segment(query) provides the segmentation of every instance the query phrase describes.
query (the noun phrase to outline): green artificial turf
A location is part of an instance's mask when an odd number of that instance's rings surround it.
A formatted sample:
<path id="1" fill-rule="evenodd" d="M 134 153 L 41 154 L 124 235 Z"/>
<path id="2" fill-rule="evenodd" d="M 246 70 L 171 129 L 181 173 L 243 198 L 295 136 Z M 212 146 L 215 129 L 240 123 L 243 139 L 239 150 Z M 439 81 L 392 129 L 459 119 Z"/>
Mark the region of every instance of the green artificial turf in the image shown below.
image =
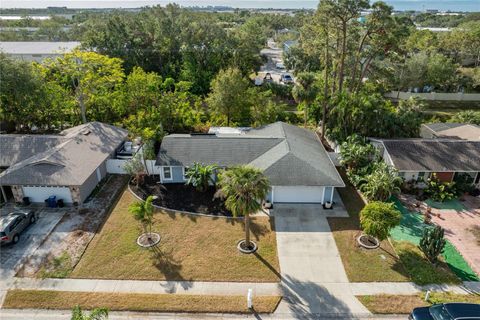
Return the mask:
<path id="1" fill-rule="evenodd" d="M 461 280 L 466 281 L 480 281 L 479 277 L 476 274 L 451 242 L 447 240 L 442 256 L 449 267 Z"/>
<path id="2" fill-rule="evenodd" d="M 429 199 L 424 202 L 428 205 L 433 208 L 440 209 L 448 210 L 463 211 L 465 208 L 461 202 L 456 199 L 442 202 L 439 202 Z"/>
<path id="3" fill-rule="evenodd" d="M 390 234 L 390 238 L 397 242 L 406 241 L 418 246 L 423 235 L 423 231 L 427 228 L 431 228 L 432 226 L 423 223 L 423 217 L 420 213 L 408 211 L 401 203 L 398 199 L 394 198 L 392 200 L 395 204 L 395 206 L 402 214 L 401 224 L 393 229 Z M 451 242 L 447 240 L 446 246 L 442 255 L 443 259 L 455 275 L 464 281 L 479 281 L 478 277 L 460 253 Z M 457 204 L 461 205 L 463 207 L 460 203 Z"/>
<path id="4" fill-rule="evenodd" d="M 407 241 L 416 245 L 419 244 L 423 234 L 424 229 L 432 227 L 428 225 L 423 223 L 423 215 L 417 212 L 411 212 L 406 209 L 397 198 L 392 198 L 396 208 L 402 213 L 401 223 L 390 232 L 390 236 L 393 240 L 398 241 Z"/>

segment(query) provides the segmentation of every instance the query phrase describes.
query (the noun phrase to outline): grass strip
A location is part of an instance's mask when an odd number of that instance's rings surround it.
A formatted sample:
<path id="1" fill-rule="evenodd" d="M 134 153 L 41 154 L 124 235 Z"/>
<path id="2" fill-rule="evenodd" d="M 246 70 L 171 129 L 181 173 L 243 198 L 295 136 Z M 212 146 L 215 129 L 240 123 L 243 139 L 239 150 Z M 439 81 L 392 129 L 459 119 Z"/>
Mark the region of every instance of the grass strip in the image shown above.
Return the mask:
<path id="1" fill-rule="evenodd" d="M 384 294 L 380 295 L 372 295 L 356 296 L 369 311 L 375 314 L 409 314 L 414 308 L 428 306 L 432 304 L 454 302 L 480 303 L 480 295 L 465 295 L 450 293 L 438 293 L 432 292 L 428 302 L 424 301 L 424 293 L 415 295 L 388 295 Z"/>
<path id="2" fill-rule="evenodd" d="M 177 294 L 148 294 L 126 293 L 103 293 L 36 290 L 9 290 L 5 298 L 3 308 L 12 309 L 54 309 L 61 310 L 70 309 L 77 305 L 86 310 L 103 307 L 116 311 L 170 312 L 215 313 L 251 313 L 246 304 L 246 296 L 183 295 Z M 255 296 L 253 302 L 255 311 L 259 313 L 273 313 L 281 300 L 281 296 Z"/>

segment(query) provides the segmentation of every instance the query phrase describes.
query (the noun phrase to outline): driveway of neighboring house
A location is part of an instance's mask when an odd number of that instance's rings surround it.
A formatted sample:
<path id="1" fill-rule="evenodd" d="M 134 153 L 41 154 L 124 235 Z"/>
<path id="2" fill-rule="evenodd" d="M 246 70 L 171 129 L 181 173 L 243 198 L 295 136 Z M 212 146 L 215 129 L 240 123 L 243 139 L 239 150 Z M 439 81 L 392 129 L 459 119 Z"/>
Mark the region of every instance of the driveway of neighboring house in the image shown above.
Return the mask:
<path id="1" fill-rule="evenodd" d="M 449 209 L 432 209 L 432 213 L 439 213 L 440 217 L 434 215 L 432 219 L 433 222 L 445 229 L 445 235 L 457 249 L 475 272 L 480 276 L 480 199 L 469 196 L 466 196 L 466 201 L 462 202 L 466 209 L 460 211 Z"/>
<path id="2" fill-rule="evenodd" d="M 2 280 L 10 277 L 14 275 L 16 271 L 15 269 L 20 263 L 24 259 L 34 252 L 58 223 L 66 212 L 66 209 L 37 209 L 36 213 L 37 221 L 26 229 L 20 234 L 20 238 L 19 243 L 2 246 L 0 254 L 0 276 Z M 7 211 L 9 209 L 1 209 Z"/>
<path id="3" fill-rule="evenodd" d="M 279 316 L 289 315 L 299 319 L 308 319 L 314 317 L 335 317 L 353 315 L 369 315 L 368 311 L 353 295 L 337 248 L 326 218 L 330 216 L 348 216 L 344 209 L 324 210 L 320 205 L 296 204 L 276 204 L 273 211 L 274 216 L 279 260 L 281 271 L 281 282 L 284 298 L 276 312 Z"/>
<path id="4" fill-rule="evenodd" d="M 4 246 L 0 249 L 0 306 L 1 304 L 5 293 L 11 284 L 18 269 L 25 261 L 42 243 L 51 232 L 65 214 L 66 210 L 64 209 L 36 209 L 37 221 L 26 229 L 20 234 L 20 239 L 18 243 Z M 9 208 L 2 208 L 2 214 L 5 212 L 9 212 Z"/>

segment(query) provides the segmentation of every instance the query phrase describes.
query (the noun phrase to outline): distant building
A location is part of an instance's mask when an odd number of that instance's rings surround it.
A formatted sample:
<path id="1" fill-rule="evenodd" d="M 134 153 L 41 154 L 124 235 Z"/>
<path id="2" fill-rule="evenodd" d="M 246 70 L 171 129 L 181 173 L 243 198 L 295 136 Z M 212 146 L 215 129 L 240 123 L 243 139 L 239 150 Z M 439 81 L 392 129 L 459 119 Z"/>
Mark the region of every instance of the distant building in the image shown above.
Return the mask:
<path id="1" fill-rule="evenodd" d="M 476 141 L 480 141 L 480 127 L 474 124 L 462 123 L 432 123 L 428 124 L 422 124 L 420 131 L 420 135 L 422 138 L 435 139 L 439 138 L 448 139 L 456 139 Z"/>
<path id="2" fill-rule="evenodd" d="M 17 42 L 0 42 L 0 51 L 13 58 L 16 58 L 27 61 L 35 61 L 40 62 L 47 58 L 53 58 L 70 52 L 82 43 L 74 41 L 68 42 L 39 42 L 19 41 Z"/>
<path id="3" fill-rule="evenodd" d="M 433 32 L 449 32 L 453 29 L 450 28 L 436 27 L 421 27 L 417 26 L 416 29 L 419 30 L 427 30 Z"/>

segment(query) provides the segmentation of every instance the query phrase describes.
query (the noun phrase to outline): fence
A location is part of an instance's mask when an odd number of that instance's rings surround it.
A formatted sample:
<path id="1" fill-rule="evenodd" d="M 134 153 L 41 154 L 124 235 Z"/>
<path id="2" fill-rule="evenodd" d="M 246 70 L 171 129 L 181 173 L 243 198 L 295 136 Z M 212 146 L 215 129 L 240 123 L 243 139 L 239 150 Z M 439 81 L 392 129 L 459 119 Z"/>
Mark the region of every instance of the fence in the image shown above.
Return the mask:
<path id="1" fill-rule="evenodd" d="M 108 173 L 119 174 L 125 174 L 127 173 L 124 168 L 125 164 L 130 160 L 122 159 L 108 159 L 107 162 L 107 171 Z M 155 160 L 146 160 L 146 165 L 149 173 L 159 175 L 160 173 L 160 167 L 155 165 Z"/>
<path id="2" fill-rule="evenodd" d="M 412 97 L 417 97 L 424 100 L 451 101 L 480 101 L 480 93 L 415 93 L 407 92 L 391 91 L 393 92 L 386 93 L 385 97 L 393 99 L 406 100 Z"/>

